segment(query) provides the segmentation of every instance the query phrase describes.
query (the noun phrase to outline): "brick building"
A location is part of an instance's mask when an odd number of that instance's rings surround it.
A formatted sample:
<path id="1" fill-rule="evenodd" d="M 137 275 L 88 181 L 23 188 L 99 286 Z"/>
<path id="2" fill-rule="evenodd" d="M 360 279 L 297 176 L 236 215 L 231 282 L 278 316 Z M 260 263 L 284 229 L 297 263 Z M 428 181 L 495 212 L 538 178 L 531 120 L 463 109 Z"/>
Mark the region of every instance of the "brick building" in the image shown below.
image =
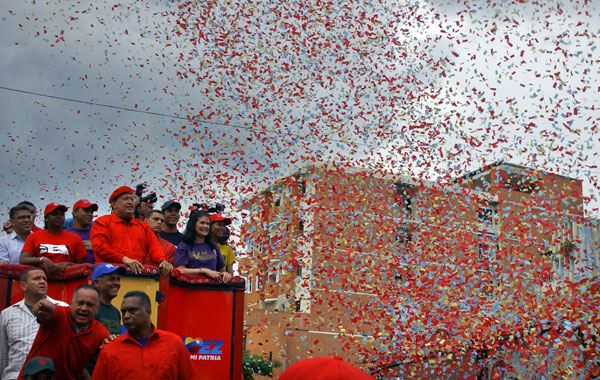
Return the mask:
<path id="1" fill-rule="evenodd" d="M 278 181 L 244 202 L 242 231 L 248 255 L 240 260 L 240 269 L 247 281 L 246 349 L 282 362 L 283 368 L 304 357 L 336 354 L 365 370 L 391 363 L 390 367 L 402 368 L 405 376 L 423 377 L 423 365 L 442 353 L 447 360 L 436 360 L 440 366 L 474 366 L 464 357 L 511 331 L 556 317 L 547 305 L 562 300 L 559 296 L 562 282 L 596 278 L 599 266 L 598 224 L 583 217 L 582 183 L 578 180 L 504 163 L 497 163 L 447 183 L 419 182 L 406 178 L 388 177 L 362 170 L 339 169 L 335 167 L 310 167 Z"/>

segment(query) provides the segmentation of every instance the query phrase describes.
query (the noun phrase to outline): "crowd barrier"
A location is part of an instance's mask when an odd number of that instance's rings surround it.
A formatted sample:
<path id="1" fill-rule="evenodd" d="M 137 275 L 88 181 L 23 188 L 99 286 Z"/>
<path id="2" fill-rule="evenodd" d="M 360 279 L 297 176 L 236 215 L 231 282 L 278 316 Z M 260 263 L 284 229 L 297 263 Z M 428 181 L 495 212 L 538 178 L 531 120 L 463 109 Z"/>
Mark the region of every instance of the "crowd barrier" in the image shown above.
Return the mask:
<path id="1" fill-rule="evenodd" d="M 180 336 L 189 352 L 200 379 L 211 380 L 233 379 L 238 380 L 242 379 L 242 345 L 244 305 L 244 279 L 235 276 L 229 283 L 217 283 L 203 276 L 174 273 L 169 277 L 160 275 L 158 268 L 146 265 L 142 274 L 136 275 L 129 271 L 121 276 L 121 287 L 118 295 L 113 301 L 113 305 L 119 308 L 124 294 L 131 290 L 140 290 L 149 295 L 152 305 L 152 320 L 157 328 L 172 332 Z M 81 285 L 91 283 L 92 264 L 79 264 L 66 267 L 63 273 L 48 277 L 48 296 L 70 303 L 74 288 Z M 23 298 L 19 283 L 20 274 L 30 266 L 9 264 L 0 266 L 0 311 Z"/>
<path id="2" fill-rule="evenodd" d="M 55 299 L 70 303 L 74 289 L 81 285 L 88 284 L 91 278 L 92 272 L 92 264 L 78 264 L 76 265 L 67 266 L 63 272 L 52 276 L 48 276 L 48 282 L 47 295 Z M 11 264 L 0 265 L 0 311 L 9 306 L 23 299 L 23 295 L 20 287 L 20 283 L 19 279 L 22 272 L 31 267 L 27 265 Z"/>

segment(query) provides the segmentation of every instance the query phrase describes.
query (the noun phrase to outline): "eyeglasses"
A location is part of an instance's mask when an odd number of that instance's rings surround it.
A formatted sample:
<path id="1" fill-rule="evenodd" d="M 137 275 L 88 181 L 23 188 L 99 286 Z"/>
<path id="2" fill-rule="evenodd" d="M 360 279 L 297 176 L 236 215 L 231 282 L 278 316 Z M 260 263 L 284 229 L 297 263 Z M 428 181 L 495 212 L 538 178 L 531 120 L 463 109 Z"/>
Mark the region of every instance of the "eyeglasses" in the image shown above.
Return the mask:
<path id="1" fill-rule="evenodd" d="M 34 218 L 30 215 L 22 215 L 17 217 L 14 219 L 21 220 L 31 220 Z"/>

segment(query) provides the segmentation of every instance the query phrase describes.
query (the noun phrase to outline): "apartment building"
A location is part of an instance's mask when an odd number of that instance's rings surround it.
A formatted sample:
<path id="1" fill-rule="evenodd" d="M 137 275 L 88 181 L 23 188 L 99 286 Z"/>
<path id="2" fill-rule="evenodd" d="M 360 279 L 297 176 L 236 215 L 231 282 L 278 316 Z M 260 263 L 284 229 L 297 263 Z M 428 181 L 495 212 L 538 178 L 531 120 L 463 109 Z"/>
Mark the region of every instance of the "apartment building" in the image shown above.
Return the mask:
<path id="1" fill-rule="evenodd" d="M 381 175 L 363 170 L 331 167 L 309 167 L 274 183 L 244 201 L 242 230 L 248 255 L 240 260 L 240 269 L 247 281 L 246 349 L 283 363 L 283 368 L 302 358 L 324 355 L 337 355 L 364 369 L 401 368 L 405 377 L 423 377 L 424 369 L 431 360 L 446 368 L 462 367 L 467 371 L 474 372 L 472 359 L 463 359 L 471 352 L 506 333 L 554 317 L 546 305 L 563 301 L 558 295 L 563 281 L 594 280 L 599 266 L 598 223 L 583 218 L 582 181 L 505 163 L 496 163 L 446 183 L 435 183 Z M 432 359 L 443 354 L 445 359 Z"/>

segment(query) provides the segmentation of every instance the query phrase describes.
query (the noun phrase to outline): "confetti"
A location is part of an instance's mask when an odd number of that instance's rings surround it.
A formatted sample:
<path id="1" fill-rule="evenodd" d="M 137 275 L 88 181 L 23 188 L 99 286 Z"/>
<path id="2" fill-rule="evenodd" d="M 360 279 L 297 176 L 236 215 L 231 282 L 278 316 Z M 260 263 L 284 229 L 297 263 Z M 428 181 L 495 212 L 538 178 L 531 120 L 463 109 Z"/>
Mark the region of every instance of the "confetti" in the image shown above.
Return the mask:
<path id="1" fill-rule="evenodd" d="M 106 196 L 117 186 L 145 182 L 164 200 L 178 198 L 186 209 L 194 202 L 222 202 L 237 215 L 233 238 L 254 290 L 246 296 L 265 307 L 248 312 L 249 348 L 263 354 L 284 347 L 287 364 L 301 356 L 338 354 L 365 368 L 412 378 L 443 378 L 452 373 L 576 378 L 598 373 L 598 240 L 599 158 L 598 5 L 587 0 L 564 3 L 469 1 L 416 1 L 336 2 L 324 0 L 273 2 L 269 0 L 72 2 L 51 0 L 2 5 L 2 69 L 2 206 L 6 210 L 25 198 L 40 207 L 49 200 L 68 203 L 83 197 L 100 203 L 99 215 L 110 212 Z"/>

